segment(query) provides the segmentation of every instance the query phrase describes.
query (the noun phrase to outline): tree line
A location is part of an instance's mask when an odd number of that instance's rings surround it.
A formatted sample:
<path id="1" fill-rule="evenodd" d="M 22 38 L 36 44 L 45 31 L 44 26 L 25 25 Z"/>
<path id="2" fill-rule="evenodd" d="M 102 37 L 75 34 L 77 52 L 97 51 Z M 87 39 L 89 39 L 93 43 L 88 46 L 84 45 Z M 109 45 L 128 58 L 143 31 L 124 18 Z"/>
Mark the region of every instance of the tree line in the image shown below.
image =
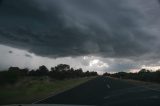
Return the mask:
<path id="1" fill-rule="evenodd" d="M 18 67 L 11 67 L 6 71 L 0 71 L 0 84 L 13 83 L 15 83 L 19 78 L 32 76 L 33 77 L 40 77 L 47 76 L 53 79 L 57 80 L 61 80 L 73 78 L 79 78 L 84 77 L 97 76 L 98 74 L 98 73 L 93 71 L 91 72 L 89 71 L 85 72 L 81 69 L 83 68 L 75 69 L 70 67 L 69 65 L 65 64 L 60 64 L 54 67 L 51 67 L 50 71 L 46 66 L 43 65 L 38 68 L 39 69 L 34 70 L 30 70 L 26 68 L 25 69 L 21 69 Z"/>
<path id="2" fill-rule="evenodd" d="M 138 80 L 150 82 L 155 82 L 160 83 L 160 69 L 156 71 L 153 72 L 153 71 L 145 69 L 141 69 L 139 72 L 135 73 L 120 72 L 112 74 L 108 73 L 104 73 L 103 75 L 105 76 L 109 76 L 122 79 L 127 79 Z"/>

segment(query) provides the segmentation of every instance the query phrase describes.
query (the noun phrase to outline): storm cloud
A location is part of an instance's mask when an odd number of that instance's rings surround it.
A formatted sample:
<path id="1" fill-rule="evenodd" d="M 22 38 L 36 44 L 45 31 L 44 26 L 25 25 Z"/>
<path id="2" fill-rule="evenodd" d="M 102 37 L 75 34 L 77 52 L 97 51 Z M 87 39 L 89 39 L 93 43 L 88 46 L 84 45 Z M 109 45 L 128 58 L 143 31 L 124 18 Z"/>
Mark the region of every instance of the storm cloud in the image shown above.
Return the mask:
<path id="1" fill-rule="evenodd" d="M 160 15 L 159 16 L 160 10 L 159 5 L 157 0 L 136 0 L 132 1 L 126 0 L 82 0 L 36 0 L 0 0 L 0 42 L 1 44 L 29 51 L 30 53 L 34 53 L 41 56 L 58 58 L 59 57 L 74 57 L 88 55 L 93 55 L 102 57 L 125 58 L 136 58 L 143 57 L 144 59 L 149 58 L 155 58 L 159 57 L 160 50 L 156 49 L 160 47 L 160 39 L 159 35 Z"/>

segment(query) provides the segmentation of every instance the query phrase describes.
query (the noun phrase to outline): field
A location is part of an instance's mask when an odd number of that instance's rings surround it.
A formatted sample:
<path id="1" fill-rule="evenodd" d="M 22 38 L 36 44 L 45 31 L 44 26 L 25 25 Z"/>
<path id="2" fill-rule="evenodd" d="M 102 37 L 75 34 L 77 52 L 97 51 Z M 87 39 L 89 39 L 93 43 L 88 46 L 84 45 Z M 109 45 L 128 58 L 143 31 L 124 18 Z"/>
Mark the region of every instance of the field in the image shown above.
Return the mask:
<path id="1" fill-rule="evenodd" d="M 61 92 L 79 85 L 87 81 L 92 79 L 94 77 L 84 78 L 71 79 L 61 80 L 53 80 L 47 77 L 40 77 L 42 78 L 36 77 L 27 77 L 22 79 L 15 84 L 12 85 L 8 84 L 10 85 L 1 86 L 0 89 L 0 104 L 22 104 L 20 103 L 30 104 L 40 99 L 42 99 L 49 96 L 49 95 L 53 95 L 57 93 Z"/>

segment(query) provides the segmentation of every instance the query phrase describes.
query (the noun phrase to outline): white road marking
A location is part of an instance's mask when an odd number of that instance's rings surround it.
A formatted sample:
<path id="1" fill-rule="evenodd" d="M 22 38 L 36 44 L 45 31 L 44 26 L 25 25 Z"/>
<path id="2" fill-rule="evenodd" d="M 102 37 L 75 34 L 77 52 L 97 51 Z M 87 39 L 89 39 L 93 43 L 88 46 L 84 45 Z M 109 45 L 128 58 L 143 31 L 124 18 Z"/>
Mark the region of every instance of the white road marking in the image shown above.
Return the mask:
<path id="1" fill-rule="evenodd" d="M 104 99 L 109 99 L 110 97 L 111 96 L 108 96 L 104 97 Z"/>
<path id="2" fill-rule="evenodd" d="M 107 88 L 111 88 L 109 84 L 107 84 Z"/>
<path id="3" fill-rule="evenodd" d="M 105 78 L 104 81 L 105 83 L 107 80 L 107 78 Z"/>
<path id="4" fill-rule="evenodd" d="M 142 86 L 142 87 L 147 89 L 150 90 L 160 92 L 160 89 L 156 89 L 145 86 Z"/>
<path id="5" fill-rule="evenodd" d="M 152 99 L 159 99 L 159 96 L 156 95 L 154 96 L 149 97 Z"/>
<path id="6" fill-rule="evenodd" d="M 160 90 L 158 89 L 154 89 L 147 87 L 143 87 L 149 89 L 150 90 L 160 92 Z"/>

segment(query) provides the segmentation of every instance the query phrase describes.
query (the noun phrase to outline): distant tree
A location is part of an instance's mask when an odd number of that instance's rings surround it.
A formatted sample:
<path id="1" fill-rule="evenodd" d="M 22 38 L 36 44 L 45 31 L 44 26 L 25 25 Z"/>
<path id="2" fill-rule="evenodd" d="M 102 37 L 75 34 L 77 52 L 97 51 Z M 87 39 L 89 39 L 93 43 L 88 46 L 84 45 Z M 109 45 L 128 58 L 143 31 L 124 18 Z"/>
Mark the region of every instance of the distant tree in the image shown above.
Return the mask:
<path id="1" fill-rule="evenodd" d="M 157 74 L 158 73 L 160 72 L 160 69 L 156 70 Z"/>
<path id="2" fill-rule="evenodd" d="M 99 74 L 96 72 L 92 71 L 91 73 L 90 71 L 90 76 L 97 76 Z"/>
<path id="3" fill-rule="evenodd" d="M 84 77 L 97 76 L 98 74 L 99 73 L 92 71 L 94 72 L 88 72 L 90 71 L 84 72 L 83 72 L 82 68 L 76 69 L 76 70 L 70 67 L 69 65 L 65 64 L 60 64 L 54 67 L 51 67 L 51 71 L 48 70 L 46 66 L 43 65 L 39 67 L 36 71 L 34 70 L 28 71 L 30 70 L 26 68 L 22 69 L 18 68 L 20 67 L 10 67 L 6 73 L 4 71 L 4 75 L 13 77 L 11 78 L 9 79 L 16 79 L 26 76 L 48 76 L 54 79 L 59 79 L 59 80 L 71 78 L 77 78 Z M 3 79 L 0 79 L 2 81 L 4 81 L 2 80 L 6 77 L 3 77 Z M 0 77 L 2 78 L 1 75 Z M 16 80 L 11 80 L 14 81 Z"/>
<path id="4" fill-rule="evenodd" d="M 79 77 L 83 77 L 83 72 L 82 68 L 78 68 L 80 69 L 76 69 L 75 72 L 76 76 Z"/>
<path id="5" fill-rule="evenodd" d="M 111 75 L 107 72 L 102 75 L 104 76 L 109 76 Z"/>
<path id="6" fill-rule="evenodd" d="M 141 73 L 147 73 L 151 71 L 145 69 L 141 69 L 138 73 L 140 74 Z"/>
<path id="7" fill-rule="evenodd" d="M 109 75 L 112 77 L 120 78 L 127 79 L 139 80 L 152 82 L 156 82 L 160 83 L 160 70 L 154 71 L 156 72 L 152 71 L 146 69 L 142 69 L 137 73 L 130 73 L 120 72 Z"/>
<path id="8" fill-rule="evenodd" d="M 44 76 L 48 75 L 49 70 L 48 70 L 46 66 L 43 65 L 39 67 L 40 68 L 36 70 L 37 75 L 40 76 Z"/>
<path id="9" fill-rule="evenodd" d="M 22 69 L 20 70 L 22 74 L 22 75 L 27 76 L 29 72 L 29 69 L 27 68 Z"/>
<path id="10" fill-rule="evenodd" d="M 28 72 L 29 76 L 37 76 L 36 71 L 34 70 L 32 70 Z"/>
<path id="11" fill-rule="evenodd" d="M 76 73 L 74 69 L 72 67 L 69 71 L 68 69 L 68 75 L 66 75 L 70 78 L 75 78 L 76 77 Z"/>
<path id="12" fill-rule="evenodd" d="M 90 76 L 90 72 L 88 71 L 87 71 L 84 73 L 86 77 L 89 77 Z"/>
<path id="13" fill-rule="evenodd" d="M 29 70 L 27 69 L 21 69 L 18 67 L 10 67 L 8 70 L 9 73 L 13 73 L 19 77 L 23 77 L 27 75 Z"/>
<path id="14" fill-rule="evenodd" d="M 7 70 L 10 71 L 20 71 L 20 68 L 18 67 L 11 67 Z"/>
<path id="15" fill-rule="evenodd" d="M 56 66 L 55 69 L 55 70 L 62 71 L 68 71 L 70 68 L 70 66 L 66 64 L 60 64 Z"/>

